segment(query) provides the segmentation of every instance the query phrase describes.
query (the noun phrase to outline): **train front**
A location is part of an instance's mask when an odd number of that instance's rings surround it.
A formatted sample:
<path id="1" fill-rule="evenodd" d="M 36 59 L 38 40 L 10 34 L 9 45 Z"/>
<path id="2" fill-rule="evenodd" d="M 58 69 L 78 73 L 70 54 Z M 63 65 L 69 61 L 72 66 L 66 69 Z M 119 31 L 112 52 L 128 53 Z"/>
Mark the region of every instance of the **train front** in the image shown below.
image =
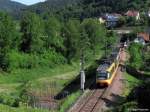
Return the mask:
<path id="1" fill-rule="evenodd" d="M 97 71 L 96 80 L 96 85 L 99 87 L 105 87 L 109 86 L 110 82 L 109 80 L 110 76 L 110 73 L 106 72 L 108 71 L 103 72 L 101 71 Z"/>

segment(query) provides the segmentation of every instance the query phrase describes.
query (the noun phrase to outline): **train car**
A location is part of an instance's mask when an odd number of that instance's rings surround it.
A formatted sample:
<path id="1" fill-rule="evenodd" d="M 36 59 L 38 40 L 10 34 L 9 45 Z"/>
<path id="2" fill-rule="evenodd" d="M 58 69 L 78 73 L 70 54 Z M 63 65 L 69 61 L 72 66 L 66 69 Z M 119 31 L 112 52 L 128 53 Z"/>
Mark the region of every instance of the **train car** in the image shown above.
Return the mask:
<path id="1" fill-rule="evenodd" d="M 98 68 L 97 67 L 96 82 L 97 86 L 109 86 L 112 82 L 115 76 L 119 65 L 120 59 L 119 57 L 120 49 L 119 52 L 115 53 L 117 52 L 114 52 L 109 56 L 112 57 L 106 60 L 101 64 L 100 64 Z"/>

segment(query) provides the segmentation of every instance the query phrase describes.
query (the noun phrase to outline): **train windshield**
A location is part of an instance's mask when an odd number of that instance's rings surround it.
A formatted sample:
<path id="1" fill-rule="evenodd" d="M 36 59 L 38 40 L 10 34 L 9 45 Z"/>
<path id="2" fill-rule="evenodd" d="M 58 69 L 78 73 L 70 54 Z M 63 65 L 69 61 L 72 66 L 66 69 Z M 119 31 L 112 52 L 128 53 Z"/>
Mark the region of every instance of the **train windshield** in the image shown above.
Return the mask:
<path id="1" fill-rule="evenodd" d="M 105 73 L 101 72 L 98 72 L 97 77 L 99 79 L 107 79 L 108 77 L 108 73 L 104 72 Z"/>

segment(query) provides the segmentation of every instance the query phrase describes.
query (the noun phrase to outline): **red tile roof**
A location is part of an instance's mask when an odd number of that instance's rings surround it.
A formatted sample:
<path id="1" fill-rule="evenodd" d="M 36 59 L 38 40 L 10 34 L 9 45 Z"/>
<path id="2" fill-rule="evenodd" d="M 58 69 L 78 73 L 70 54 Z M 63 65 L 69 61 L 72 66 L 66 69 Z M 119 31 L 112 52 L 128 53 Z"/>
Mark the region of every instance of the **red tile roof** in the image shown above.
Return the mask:
<path id="1" fill-rule="evenodd" d="M 137 33 L 139 34 L 136 36 L 141 37 L 146 41 L 150 41 L 150 35 L 147 33 Z"/>
<path id="2" fill-rule="evenodd" d="M 133 17 L 137 16 L 139 12 L 138 11 L 134 11 L 130 10 L 126 12 L 125 15 Z"/>

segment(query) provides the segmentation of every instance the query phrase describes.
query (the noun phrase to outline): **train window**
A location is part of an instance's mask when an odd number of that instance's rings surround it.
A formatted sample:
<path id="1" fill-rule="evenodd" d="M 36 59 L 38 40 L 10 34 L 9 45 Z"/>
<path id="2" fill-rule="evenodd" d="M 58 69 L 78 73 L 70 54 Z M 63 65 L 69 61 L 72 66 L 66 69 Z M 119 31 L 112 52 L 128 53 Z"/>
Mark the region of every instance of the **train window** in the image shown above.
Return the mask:
<path id="1" fill-rule="evenodd" d="M 99 79 L 107 79 L 108 77 L 106 72 L 98 72 L 97 77 Z"/>

